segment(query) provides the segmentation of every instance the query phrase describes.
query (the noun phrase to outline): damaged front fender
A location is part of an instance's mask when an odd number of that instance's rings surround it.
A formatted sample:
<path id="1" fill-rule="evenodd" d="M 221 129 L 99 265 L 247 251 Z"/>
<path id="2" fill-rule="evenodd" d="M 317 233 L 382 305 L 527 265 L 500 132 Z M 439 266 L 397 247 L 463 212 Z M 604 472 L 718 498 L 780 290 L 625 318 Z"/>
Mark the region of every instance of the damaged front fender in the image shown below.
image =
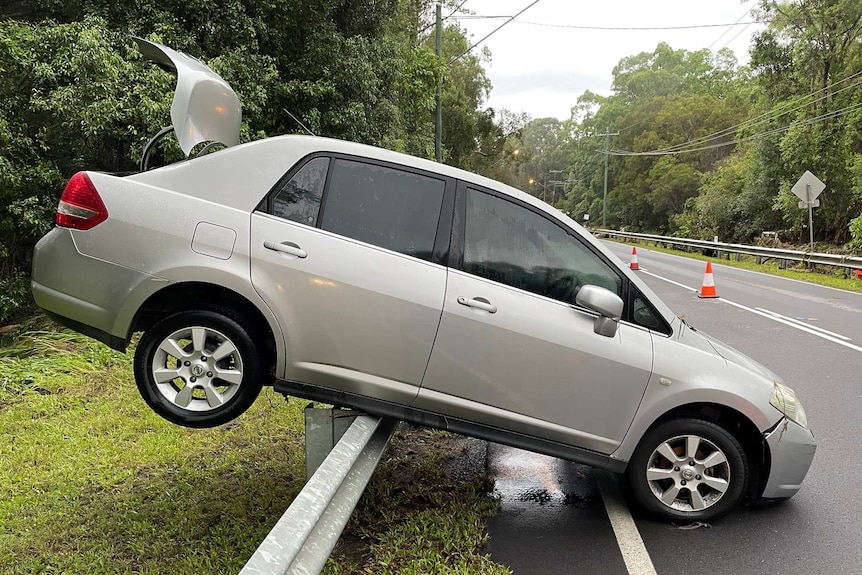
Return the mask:
<path id="1" fill-rule="evenodd" d="M 761 497 L 772 499 L 785 499 L 793 496 L 800 488 L 813 460 L 816 449 L 816 442 L 812 432 L 808 429 L 800 426 L 786 418 L 782 418 L 772 430 L 764 434 L 764 440 L 769 449 L 771 462 L 769 475 Z"/>

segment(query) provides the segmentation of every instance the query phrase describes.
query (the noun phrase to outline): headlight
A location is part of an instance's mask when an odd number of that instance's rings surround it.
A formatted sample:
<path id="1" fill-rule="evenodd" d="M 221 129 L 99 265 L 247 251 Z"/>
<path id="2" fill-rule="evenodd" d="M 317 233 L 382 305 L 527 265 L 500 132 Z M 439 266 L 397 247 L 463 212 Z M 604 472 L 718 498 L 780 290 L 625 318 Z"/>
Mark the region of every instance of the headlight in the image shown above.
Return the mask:
<path id="1" fill-rule="evenodd" d="M 770 400 L 770 404 L 792 421 L 804 428 L 807 428 L 807 416 L 801 403 L 792 389 L 775 381 Z"/>

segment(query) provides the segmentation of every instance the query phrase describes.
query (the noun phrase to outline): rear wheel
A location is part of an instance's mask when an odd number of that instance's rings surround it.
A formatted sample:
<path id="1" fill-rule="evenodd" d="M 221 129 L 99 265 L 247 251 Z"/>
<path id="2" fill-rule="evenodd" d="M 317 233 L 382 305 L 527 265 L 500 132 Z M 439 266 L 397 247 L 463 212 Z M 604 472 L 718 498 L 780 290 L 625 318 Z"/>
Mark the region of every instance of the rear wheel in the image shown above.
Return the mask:
<path id="1" fill-rule="evenodd" d="M 628 478 L 632 492 L 638 504 L 648 512 L 664 519 L 684 522 L 711 521 L 727 513 L 741 501 L 749 476 L 747 457 L 738 440 L 725 429 L 713 423 L 697 419 L 677 419 L 660 424 L 644 436 L 628 466 Z"/>
<path id="2" fill-rule="evenodd" d="M 134 365 L 136 382 L 141 395 L 154 411 L 171 422 L 188 427 L 214 427 L 240 416 L 255 401 L 261 389 L 262 355 L 255 345 L 250 330 L 241 317 L 224 308 L 178 312 L 158 322 L 143 334 L 137 348 Z"/>

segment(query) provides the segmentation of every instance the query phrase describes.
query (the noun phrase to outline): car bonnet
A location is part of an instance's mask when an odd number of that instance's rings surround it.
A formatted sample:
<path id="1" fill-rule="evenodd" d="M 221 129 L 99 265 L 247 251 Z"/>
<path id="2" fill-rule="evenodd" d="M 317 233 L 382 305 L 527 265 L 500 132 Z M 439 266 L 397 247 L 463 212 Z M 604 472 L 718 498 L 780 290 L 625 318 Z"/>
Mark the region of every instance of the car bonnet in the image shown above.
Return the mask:
<path id="1" fill-rule="evenodd" d="M 780 377 L 771 370 L 753 359 L 715 338 L 684 323 L 680 332 L 680 340 L 690 346 L 702 349 L 706 345 L 727 362 L 733 364 L 746 371 L 759 376 L 769 383 L 776 381 L 782 382 Z"/>
<path id="2" fill-rule="evenodd" d="M 241 108 L 238 98 L 229 84 L 202 62 L 192 57 L 157 43 L 133 36 L 141 53 L 150 60 L 177 74 L 177 83 L 171 109 L 171 121 L 181 148 L 187 157 L 196 145 L 203 142 L 217 142 L 227 146 L 237 145 L 239 138 L 241 115 Z"/>

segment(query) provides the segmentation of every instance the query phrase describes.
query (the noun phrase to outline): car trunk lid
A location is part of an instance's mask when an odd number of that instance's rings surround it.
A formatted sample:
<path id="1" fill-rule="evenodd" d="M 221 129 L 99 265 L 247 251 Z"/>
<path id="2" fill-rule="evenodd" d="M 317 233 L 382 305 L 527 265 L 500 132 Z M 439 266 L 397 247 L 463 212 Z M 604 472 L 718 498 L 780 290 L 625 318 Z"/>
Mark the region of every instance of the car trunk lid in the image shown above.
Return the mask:
<path id="1" fill-rule="evenodd" d="M 144 56 L 177 75 L 177 83 L 171 109 L 171 121 L 182 151 L 188 156 L 196 145 L 205 142 L 217 142 L 229 147 L 238 143 L 241 119 L 241 108 L 238 98 L 229 84 L 200 60 L 157 43 L 137 37 L 132 37 Z"/>

